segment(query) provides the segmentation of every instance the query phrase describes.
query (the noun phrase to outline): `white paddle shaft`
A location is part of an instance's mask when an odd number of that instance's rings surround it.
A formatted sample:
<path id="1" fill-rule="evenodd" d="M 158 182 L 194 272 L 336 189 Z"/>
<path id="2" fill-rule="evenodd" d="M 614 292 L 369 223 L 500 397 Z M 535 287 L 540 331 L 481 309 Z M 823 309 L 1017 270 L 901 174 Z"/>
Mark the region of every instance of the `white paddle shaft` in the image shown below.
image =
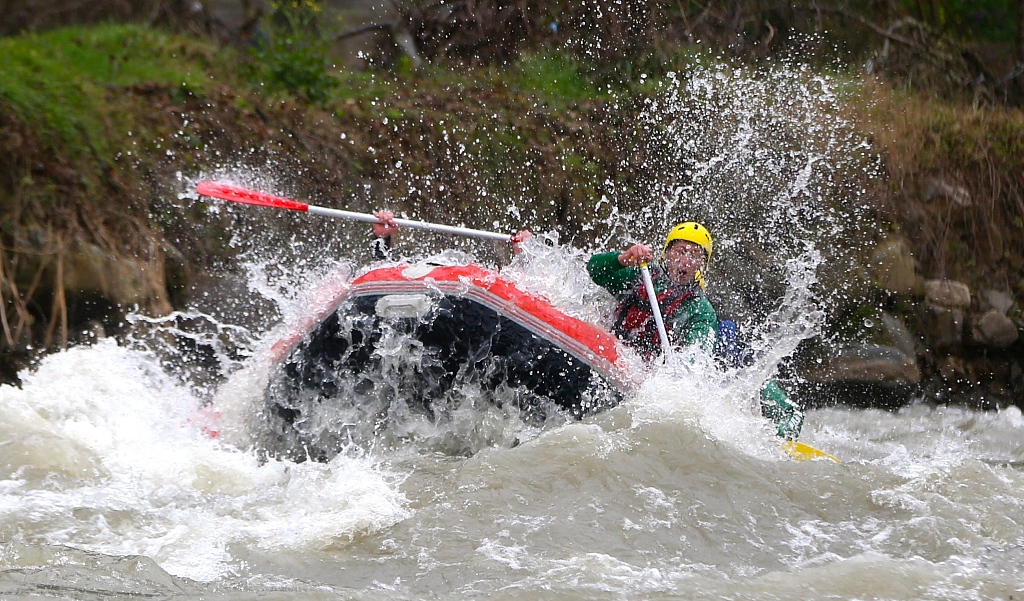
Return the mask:
<path id="1" fill-rule="evenodd" d="M 509 242 L 511 235 L 462 227 L 395 218 L 394 221 L 401 226 L 441 233 Z M 309 205 L 307 211 L 309 213 L 371 223 L 380 223 L 379 219 L 371 214 L 361 213 Z"/>
<path id="2" fill-rule="evenodd" d="M 645 288 L 648 296 L 664 355 L 666 359 L 671 356 L 672 351 L 655 290 L 652 278 L 646 264 L 641 264 L 640 268 L 643 278 Z"/>

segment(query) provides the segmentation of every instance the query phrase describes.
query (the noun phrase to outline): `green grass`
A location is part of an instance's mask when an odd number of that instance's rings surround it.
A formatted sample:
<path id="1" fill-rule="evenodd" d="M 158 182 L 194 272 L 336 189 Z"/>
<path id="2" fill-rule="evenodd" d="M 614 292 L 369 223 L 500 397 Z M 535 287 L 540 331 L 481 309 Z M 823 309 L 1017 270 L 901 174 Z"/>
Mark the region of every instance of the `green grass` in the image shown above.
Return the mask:
<path id="1" fill-rule="evenodd" d="M 577 64 L 564 56 L 545 54 L 525 55 L 517 62 L 511 84 L 524 92 L 532 95 L 545 104 L 556 106 L 574 102 L 611 97 L 608 93 L 599 89 L 597 85 L 581 74 Z"/>
<path id="2" fill-rule="evenodd" d="M 390 96 L 398 92 L 400 80 L 393 74 L 384 72 L 371 72 L 342 71 L 335 74 L 339 81 L 339 85 L 332 91 L 336 100 L 354 99 L 358 101 L 370 101 Z M 408 79 L 408 76 L 400 76 L 404 79 Z"/>
<path id="3" fill-rule="evenodd" d="M 417 70 L 399 69 L 392 71 L 371 71 L 365 72 L 339 71 L 334 74 L 339 83 L 332 93 L 334 102 L 353 98 L 361 103 L 424 92 L 447 95 L 464 88 L 489 88 L 504 94 L 521 97 L 555 109 L 563 109 L 578 103 L 599 99 L 610 100 L 618 90 L 603 89 L 583 75 L 574 61 L 556 53 L 525 54 L 513 67 L 505 69 L 495 67 L 465 68 L 429 64 Z"/>
<path id="4" fill-rule="evenodd" d="M 137 26 L 109 25 L 90 28 L 73 27 L 42 33 L 31 33 L 0 39 L 0 102 L 7 104 L 21 120 L 34 129 L 48 145 L 65 144 L 71 149 L 83 150 L 80 140 L 84 135 L 93 140 L 102 140 L 104 118 L 111 116 L 110 92 L 117 88 L 144 83 L 183 86 L 193 92 L 201 90 L 207 83 L 207 70 L 211 65 L 215 51 L 201 43 Z"/>

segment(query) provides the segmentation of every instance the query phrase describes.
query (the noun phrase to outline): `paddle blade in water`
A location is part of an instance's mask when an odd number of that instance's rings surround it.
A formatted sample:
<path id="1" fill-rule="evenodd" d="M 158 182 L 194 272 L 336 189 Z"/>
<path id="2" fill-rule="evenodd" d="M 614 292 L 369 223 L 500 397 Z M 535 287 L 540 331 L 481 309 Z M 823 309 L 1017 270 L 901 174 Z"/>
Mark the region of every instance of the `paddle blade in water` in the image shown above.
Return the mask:
<path id="1" fill-rule="evenodd" d="M 796 460 L 800 461 L 807 460 L 811 460 L 821 458 L 827 458 L 837 463 L 841 462 L 837 458 L 830 454 L 806 444 L 791 440 L 785 442 L 782 446 L 784 451 Z"/>

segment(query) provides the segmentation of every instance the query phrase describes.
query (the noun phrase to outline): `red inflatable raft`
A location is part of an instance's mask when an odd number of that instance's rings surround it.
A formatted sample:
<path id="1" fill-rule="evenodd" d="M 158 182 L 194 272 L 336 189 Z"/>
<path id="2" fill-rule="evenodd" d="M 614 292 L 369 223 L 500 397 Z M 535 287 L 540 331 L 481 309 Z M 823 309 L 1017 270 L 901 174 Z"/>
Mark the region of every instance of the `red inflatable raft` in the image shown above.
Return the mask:
<path id="1" fill-rule="evenodd" d="M 275 362 L 266 394 L 264 415 L 273 434 L 312 459 L 327 460 L 337 452 L 338 436 L 322 436 L 332 414 L 342 415 L 345 408 L 364 403 L 377 407 L 378 419 L 386 419 L 388 406 L 398 399 L 416 411 L 435 415 L 456 385 L 471 380 L 485 390 L 516 390 L 524 393 L 514 397 L 525 412 L 553 404 L 576 419 L 617 404 L 630 385 L 621 361 L 618 341 L 604 330 L 559 311 L 544 298 L 524 291 L 494 272 L 476 265 L 442 266 L 417 264 L 381 268 L 366 272 L 337 293 L 318 315 L 274 347 Z"/>

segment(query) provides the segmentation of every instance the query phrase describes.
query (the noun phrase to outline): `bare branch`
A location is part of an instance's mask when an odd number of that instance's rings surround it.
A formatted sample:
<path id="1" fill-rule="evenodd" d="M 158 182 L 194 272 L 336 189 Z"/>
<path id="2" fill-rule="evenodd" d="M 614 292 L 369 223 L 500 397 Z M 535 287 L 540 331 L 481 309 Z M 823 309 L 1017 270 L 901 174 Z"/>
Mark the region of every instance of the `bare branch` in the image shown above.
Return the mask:
<path id="1" fill-rule="evenodd" d="M 387 29 L 394 29 L 397 25 L 397 23 L 391 22 L 380 22 L 376 23 L 370 23 L 344 31 L 336 35 L 331 39 L 334 41 L 339 41 L 360 35 L 365 33 Z"/>

